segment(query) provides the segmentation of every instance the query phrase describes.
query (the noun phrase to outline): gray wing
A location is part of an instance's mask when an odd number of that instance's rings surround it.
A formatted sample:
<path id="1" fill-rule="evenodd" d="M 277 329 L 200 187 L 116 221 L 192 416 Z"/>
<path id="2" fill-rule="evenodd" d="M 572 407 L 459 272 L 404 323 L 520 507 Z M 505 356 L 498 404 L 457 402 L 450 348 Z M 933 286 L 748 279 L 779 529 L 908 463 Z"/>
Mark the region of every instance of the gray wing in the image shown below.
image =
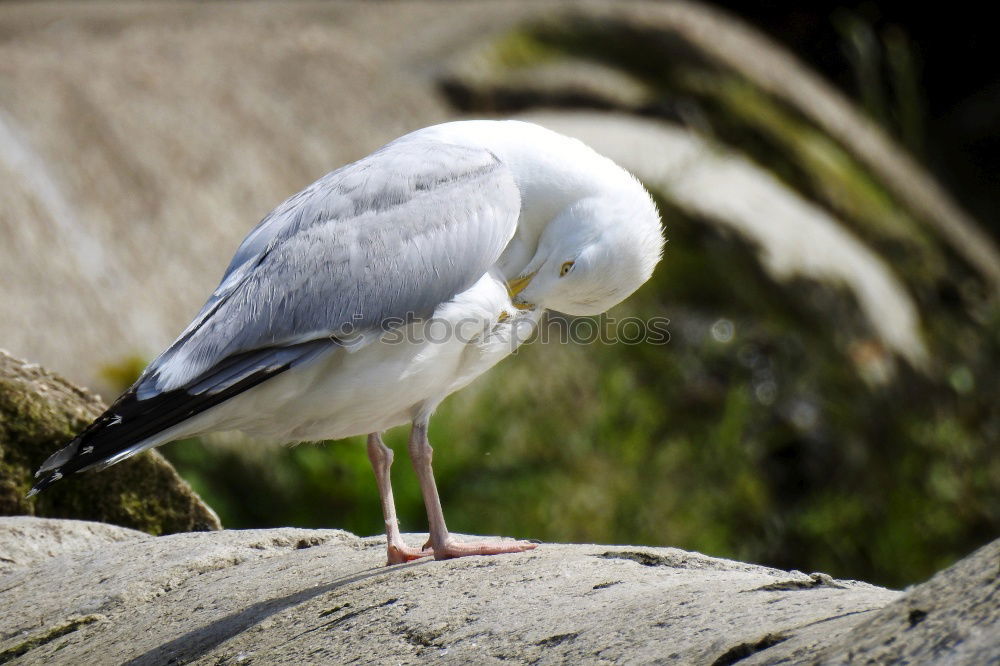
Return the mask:
<path id="1" fill-rule="evenodd" d="M 207 390 L 220 388 L 201 375 L 228 358 L 254 350 L 280 349 L 312 340 L 337 338 L 346 332 L 381 331 L 393 323 L 430 316 L 436 307 L 473 285 L 498 258 L 515 231 L 521 200 L 511 172 L 490 151 L 412 137 L 402 138 L 359 161 L 332 172 L 276 208 L 243 241 L 217 289 L 190 327 L 149 367 L 138 385 L 139 398 L 193 384 Z M 252 367 L 228 368 L 229 379 L 253 371 Z M 246 357 L 254 364 L 268 364 L 268 351 L 263 358 Z"/>

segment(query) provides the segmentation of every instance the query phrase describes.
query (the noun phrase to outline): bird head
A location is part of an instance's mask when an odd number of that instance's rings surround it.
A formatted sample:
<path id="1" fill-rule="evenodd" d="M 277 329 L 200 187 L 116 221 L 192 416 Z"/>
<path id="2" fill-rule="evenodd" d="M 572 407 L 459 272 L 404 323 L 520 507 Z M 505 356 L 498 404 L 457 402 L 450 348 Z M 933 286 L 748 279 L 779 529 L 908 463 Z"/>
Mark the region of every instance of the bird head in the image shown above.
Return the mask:
<path id="1" fill-rule="evenodd" d="M 548 224 L 541 235 L 536 253 L 522 272 L 508 284 L 515 307 L 550 309 L 572 315 L 597 315 L 623 301 L 649 279 L 662 254 L 663 238 L 659 215 L 649 195 L 643 189 L 642 196 L 636 197 L 633 187 L 632 191 L 582 199 L 567 207 Z"/>

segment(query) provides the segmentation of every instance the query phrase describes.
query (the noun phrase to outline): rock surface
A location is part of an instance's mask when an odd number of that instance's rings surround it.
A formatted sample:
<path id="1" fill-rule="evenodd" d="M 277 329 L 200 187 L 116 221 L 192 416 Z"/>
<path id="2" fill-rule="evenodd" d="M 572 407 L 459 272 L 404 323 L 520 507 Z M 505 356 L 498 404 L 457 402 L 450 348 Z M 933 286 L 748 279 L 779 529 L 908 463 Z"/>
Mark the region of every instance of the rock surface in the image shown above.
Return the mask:
<path id="1" fill-rule="evenodd" d="M 97 475 L 83 474 L 74 476 L 71 483 L 61 483 L 32 499 L 24 498 L 32 483 L 34 470 L 51 454 L 63 446 L 105 408 L 99 398 L 36 365 L 19 360 L 0 350 L 0 515 L 30 515 L 97 520 L 157 534 L 221 528 L 218 518 L 164 458 L 155 452 L 142 453 Z"/>
<path id="2" fill-rule="evenodd" d="M 26 516 L 0 521 L 0 576 L 18 569 L 23 569 L 59 556 L 96 549 L 104 545 L 132 540 L 149 535 L 130 529 L 96 522 L 73 520 L 54 520 Z"/>
<path id="3" fill-rule="evenodd" d="M 856 663 L 889 663 L 1000 664 L 1000 541 L 994 541 L 953 566 L 937 574 L 928 581 L 914 588 L 873 616 L 856 625 L 838 645 L 830 646 L 815 654 L 815 658 L 823 662 L 841 662 L 848 657 Z"/>
<path id="4" fill-rule="evenodd" d="M 545 544 L 527 554 L 384 566 L 384 540 L 333 530 L 278 529 L 195 533 L 156 537 L 58 520 L 0 518 L 0 555 L 12 570 L 0 580 L 0 663 L 207 663 L 417 663 L 431 659 L 446 663 L 678 662 L 691 664 L 776 663 L 787 660 L 844 663 L 855 649 L 861 660 L 886 655 L 885 639 L 892 638 L 892 653 L 922 663 L 962 656 L 962 663 L 981 663 L 998 649 L 996 597 L 998 542 L 905 594 L 862 583 L 772 569 L 669 548 Z M 70 551 L 51 546 L 51 560 L 20 556 L 26 534 L 39 554 L 71 532 L 75 541 Z"/>

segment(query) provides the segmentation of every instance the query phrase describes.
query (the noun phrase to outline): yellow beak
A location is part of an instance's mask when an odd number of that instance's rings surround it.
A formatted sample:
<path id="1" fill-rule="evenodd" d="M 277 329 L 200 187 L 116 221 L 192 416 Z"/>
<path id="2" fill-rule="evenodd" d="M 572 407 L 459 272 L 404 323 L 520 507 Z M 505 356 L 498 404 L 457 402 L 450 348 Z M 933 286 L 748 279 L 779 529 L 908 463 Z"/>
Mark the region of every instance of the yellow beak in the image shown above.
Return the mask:
<path id="1" fill-rule="evenodd" d="M 532 304 L 514 302 L 515 297 L 527 287 L 530 282 L 535 276 L 537 272 L 515 278 L 507 282 L 507 287 L 509 295 L 515 307 L 524 310 L 534 308 Z"/>

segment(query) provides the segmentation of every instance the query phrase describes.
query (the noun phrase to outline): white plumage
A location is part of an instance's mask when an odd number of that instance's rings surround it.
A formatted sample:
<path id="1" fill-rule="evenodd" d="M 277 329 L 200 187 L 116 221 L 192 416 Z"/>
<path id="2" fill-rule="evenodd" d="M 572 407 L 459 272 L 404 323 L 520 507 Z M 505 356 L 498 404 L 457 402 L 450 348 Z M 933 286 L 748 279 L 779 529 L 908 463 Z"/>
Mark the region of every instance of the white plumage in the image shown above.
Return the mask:
<path id="1" fill-rule="evenodd" d="M 105 467 L 145 449 L 173 440 L 217 430 L 240 430 L 259 438 L 283 443 L 365 434 L 386 515 L 389 563 L 432 554 L 439 558 L 478 553 L 512 552 L 534 547 L 526 542 L 459 543 L 448 535 L 433 479 L 425 425 L 439 402 L 499 362 L 530 336 L 545 308 L 580 315 L 599 314 L 624 299 L 648 279 L 662 252 L 662 234 L 658 214 L 648 194 L 632 176 L 581 143 L 532 124 L 514 121 L 463 121 L 428 127 L 400 138 L 363 159 L 332 172 L 276 208 L 243 241 L 215 292 L 189 327 L 96 422 L 42 465 L 34 494 L 70 472 Z M 424 550 L 407 547 L 398 535 L 388 475 L 393 453 L 381 443 L 381 431 L 408 422 L 413 424 L 409 448 L 429 512 L 430 538 Z"/>

